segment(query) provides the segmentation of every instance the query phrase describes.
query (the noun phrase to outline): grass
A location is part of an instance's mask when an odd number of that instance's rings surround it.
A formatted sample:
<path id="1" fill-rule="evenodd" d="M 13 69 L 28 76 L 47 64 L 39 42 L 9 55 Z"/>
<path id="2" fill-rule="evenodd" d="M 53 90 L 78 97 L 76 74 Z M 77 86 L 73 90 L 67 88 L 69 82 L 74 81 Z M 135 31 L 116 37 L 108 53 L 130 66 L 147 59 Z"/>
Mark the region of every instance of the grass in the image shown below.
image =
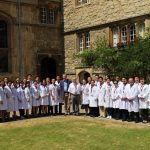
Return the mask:
<path id="1" fill-rule="evenodd" d="M 150 129 L 148 125 L 135 124 L 131 123 L 124 123 L 113 121 L 95 119 L 80 117 L 50 117 L 48 118 L 43 118 L 13 122 L 4 124 L 0 124 L 0 150 L 103 150 L 107 149 L 114 150 L 150 150 Z"/>

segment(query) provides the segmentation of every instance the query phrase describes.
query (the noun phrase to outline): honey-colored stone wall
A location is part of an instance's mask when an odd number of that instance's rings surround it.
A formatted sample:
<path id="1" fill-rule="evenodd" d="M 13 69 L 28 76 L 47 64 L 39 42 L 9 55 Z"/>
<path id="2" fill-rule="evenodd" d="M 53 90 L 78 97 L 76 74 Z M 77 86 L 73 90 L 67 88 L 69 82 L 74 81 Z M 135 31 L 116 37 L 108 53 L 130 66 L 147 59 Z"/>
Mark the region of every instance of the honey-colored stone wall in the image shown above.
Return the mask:
<path id="1" fill-rule="evenodd" d="M 143 1 L 135 0 L 90 0 L 89 4 L 84 4 L 80 6 L 76 6 L 75 1 L 77 0 L 64 0 L 63 6 L 64 8 L 64 28 L 65 32 L 66 32 L 82 28 L 93 26 L 101 24 L 104 24 L 116 21 L 134 17 L 143 15 L 148 14 L 150 13 L 150 0 L 141 0 Z"/>

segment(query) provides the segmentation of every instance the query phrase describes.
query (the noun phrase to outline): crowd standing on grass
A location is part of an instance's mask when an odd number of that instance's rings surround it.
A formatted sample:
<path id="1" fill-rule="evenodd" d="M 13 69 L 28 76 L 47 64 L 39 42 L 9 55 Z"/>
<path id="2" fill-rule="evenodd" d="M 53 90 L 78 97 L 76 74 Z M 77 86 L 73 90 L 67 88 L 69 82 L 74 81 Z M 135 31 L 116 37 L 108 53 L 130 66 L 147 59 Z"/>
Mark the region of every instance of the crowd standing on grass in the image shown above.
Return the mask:
<path id="1" fill-rule="evenodd" d="M 113 118 L 119 120 L 125 121 L 129 121 L 148 123 L 149 119 L 150 99 L 150 85 L 146 84 L 144 78 L 135 77 L 127 79 L 123 77 L 121 80 L 118 76 L 112 80 L 108 77 L 104 79 L 100 76 L 95 76 L 95 78 L 88 77 L 87 81 L 83 79 L 82 83 L 78 83 L 75 77 L 70 80 L 68 79 L 66 74 L 63 74 L 62 77 L 58 76 L 54 79 L 47 78 L 41 81 L 38 75 L 33 81 L 31 73 L 21 81 L 18 77 L 15 81 L 11 81 L 6 77 L 0 81 L 0 122 L 2 122 L 19 119 L 23 119 L 31 117 L 37 117 L 51 115 L 76 115 L 76 116 L 80 115 L 80 109 L 85 109 L 85 116 L 97 117 L 111 119 Z M 72 111 L 70 111 L 70 107 L 72 104 Z M 62 108 L 64 104 L 64 114 Z M 20 116 L 16 116 L 18 111 Z M 12 116 L 9 114 L 13 114 Z"/>

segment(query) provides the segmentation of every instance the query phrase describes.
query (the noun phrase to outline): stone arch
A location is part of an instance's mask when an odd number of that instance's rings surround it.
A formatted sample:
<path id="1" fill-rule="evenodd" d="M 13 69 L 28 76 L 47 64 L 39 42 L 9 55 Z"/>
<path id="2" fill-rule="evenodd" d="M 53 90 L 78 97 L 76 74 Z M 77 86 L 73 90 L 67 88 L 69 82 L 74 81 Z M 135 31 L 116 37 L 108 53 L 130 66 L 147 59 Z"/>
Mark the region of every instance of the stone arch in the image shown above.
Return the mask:
<path id="1" fill-rule="evenodd" d="M 79 82 L 82 83 L 82 81 L 84 78 L 87 82 L 87 78 L 91 76 L 89 72 L 86 71 L 82 71 L 78 74 Z"/>

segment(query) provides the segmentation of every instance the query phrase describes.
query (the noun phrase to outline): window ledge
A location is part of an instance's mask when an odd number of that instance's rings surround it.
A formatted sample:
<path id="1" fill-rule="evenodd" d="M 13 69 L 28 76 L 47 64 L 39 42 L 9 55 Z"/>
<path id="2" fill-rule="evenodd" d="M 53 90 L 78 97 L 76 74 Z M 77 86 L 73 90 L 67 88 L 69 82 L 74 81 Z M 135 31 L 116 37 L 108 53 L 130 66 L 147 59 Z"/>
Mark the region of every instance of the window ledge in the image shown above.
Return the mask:
<path id="1" fill-rule="evenodd" d="M 74 8 L 78 9 L 83 7 L 86 6 L 90 5 L 92 3 L 88 2 L 90 3 L 80 4 L 82 5 L 76 5 L 76 7 Z"/>
<path id="2" fill-rule="evenodd" d="M 57 27 L 57 25 L 55 24 L 44 24 L 40 23 L 37 25 L 47 27 Z"/>

